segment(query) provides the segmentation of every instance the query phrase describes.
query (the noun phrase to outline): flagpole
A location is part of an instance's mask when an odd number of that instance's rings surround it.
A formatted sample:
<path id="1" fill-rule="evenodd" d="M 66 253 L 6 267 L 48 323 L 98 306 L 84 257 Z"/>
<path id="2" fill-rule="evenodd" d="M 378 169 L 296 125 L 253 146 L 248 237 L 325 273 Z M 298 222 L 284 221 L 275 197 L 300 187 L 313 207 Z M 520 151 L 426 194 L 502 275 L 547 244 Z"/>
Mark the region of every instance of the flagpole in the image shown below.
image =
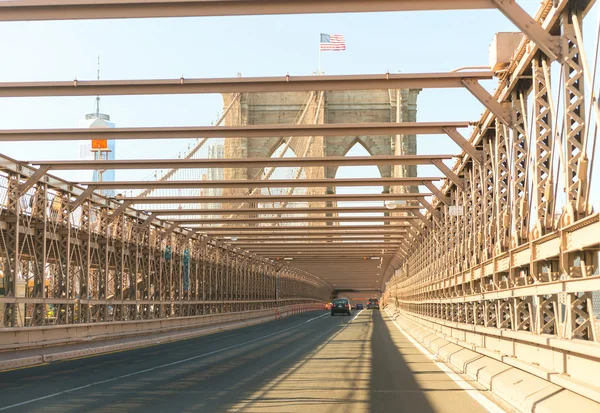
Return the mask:
<path id="1" fill-rule="evenodd" d="M 318 66 L 318 71 L 317 75 L 321 75 L 321 34 L 319 37 L 319 49 Z"/>

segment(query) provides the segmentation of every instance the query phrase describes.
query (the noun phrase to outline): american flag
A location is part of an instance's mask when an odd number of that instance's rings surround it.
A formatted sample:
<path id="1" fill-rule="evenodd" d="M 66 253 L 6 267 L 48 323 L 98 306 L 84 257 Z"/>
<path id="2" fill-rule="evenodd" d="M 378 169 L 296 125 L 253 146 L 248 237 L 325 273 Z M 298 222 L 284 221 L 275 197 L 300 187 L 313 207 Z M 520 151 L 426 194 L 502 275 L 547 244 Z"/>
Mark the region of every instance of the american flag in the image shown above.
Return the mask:
<path id="1" fill-rule="evenodd" d="M 343 35 L 337 34 L 326 34 L 320 33 L 320 51 L 342 51 L 346 50 L 346 45 L 345 40 Z"/>

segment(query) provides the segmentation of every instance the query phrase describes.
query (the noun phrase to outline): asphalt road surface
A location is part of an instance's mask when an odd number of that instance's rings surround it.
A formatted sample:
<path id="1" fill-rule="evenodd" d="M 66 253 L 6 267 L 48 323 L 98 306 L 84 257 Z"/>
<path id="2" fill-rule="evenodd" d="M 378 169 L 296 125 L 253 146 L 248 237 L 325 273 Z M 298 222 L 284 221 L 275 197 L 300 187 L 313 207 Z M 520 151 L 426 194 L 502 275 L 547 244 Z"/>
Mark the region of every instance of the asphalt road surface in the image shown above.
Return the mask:
<path id="1" fill-rule="evenodd" d="M 17 412 L 101 412 L 112 413 L 191 412 L 356 413 L 361 412 L 464 413 L 488 411 L 406 339 L 382 311 L 365 310 L 352 317 L 342 316 L 331 317 L 328 313 L 314 312 L 293 316 L 286 319 L 198 338 L 133 350 L 9 371 L 0 372 L 0 411 Z"/>

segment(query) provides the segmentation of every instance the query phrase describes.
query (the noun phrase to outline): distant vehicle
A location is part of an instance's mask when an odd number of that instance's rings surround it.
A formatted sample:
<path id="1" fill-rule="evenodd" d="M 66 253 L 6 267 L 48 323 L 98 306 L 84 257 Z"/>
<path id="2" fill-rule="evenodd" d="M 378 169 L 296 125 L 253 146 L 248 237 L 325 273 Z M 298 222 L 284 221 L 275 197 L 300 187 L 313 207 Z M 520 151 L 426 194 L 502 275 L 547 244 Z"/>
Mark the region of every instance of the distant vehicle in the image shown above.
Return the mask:
<path id="1" fill-rule="evenodd" d="M 372 298 L 368 300 L 367 309 L 380 309 L 378 299 Z"/>
<path id="2" fill-rule="evenodd" d="M 362 304 L 356 304 L 356 305 L 355 309 L 358 310 L 362 310 L 364 309 L 364 305 Z"/>
<path id="3" fill-rule="evenodd" d="M 325 309 L 329 311 L 330 310 L 331 310 L 332 303 L 330 302 L 325 305 Z"/>
<path id="4" fill-rule="evenodd" d="M 333 316 L 338 313 L 342 313 L 350 316 L 351 314 L 351 308 L 349 300 L 346 298 L 339 298 L 332 301 L 331 312 L 331 316 Z"/>

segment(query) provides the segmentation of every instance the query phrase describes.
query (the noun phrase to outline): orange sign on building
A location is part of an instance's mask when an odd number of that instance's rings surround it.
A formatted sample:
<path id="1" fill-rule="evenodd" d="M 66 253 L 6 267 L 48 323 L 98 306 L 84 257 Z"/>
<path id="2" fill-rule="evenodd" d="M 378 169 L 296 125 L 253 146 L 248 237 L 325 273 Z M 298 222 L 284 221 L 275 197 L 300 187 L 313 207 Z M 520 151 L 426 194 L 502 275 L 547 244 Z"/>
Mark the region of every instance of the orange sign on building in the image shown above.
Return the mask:
<path id="1" fill-rule="evenodd" d="M 103 139 L 105 140 L 92 140 L 92 143 L 91 148 L 94 149 L 108 149 L 107 140 Z"/>

